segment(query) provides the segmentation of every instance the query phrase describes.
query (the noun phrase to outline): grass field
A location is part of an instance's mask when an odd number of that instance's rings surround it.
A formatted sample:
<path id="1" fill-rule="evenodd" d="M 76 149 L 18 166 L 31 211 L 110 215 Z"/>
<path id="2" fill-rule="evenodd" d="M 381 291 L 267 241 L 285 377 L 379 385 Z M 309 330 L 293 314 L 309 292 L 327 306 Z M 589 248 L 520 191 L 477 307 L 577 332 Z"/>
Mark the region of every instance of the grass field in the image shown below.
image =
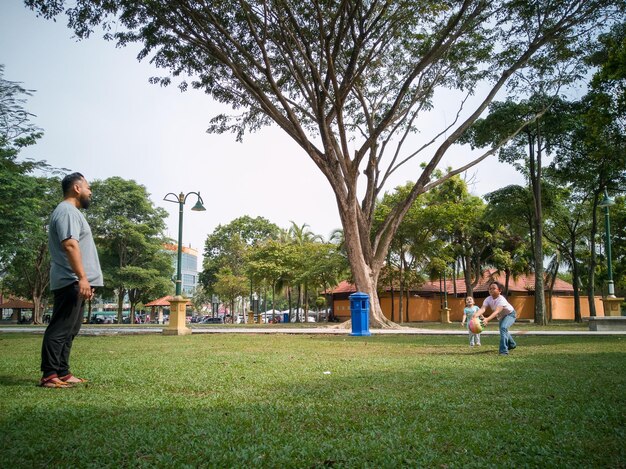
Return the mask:
<path id="1" fill-rule="evenodd" d="M 483 348 L 470 349 L 464 336 L 361 336 L 200 334 L 182 337 L 154 335 L 77 337 L 73 347 L 73 371 L 91 381 L 71 389 L 43 389 L 37 387 L 41 335 L 0 334 L 0 467 L 306 467 L 626 467 L 626 340 L 618 336 L 569 337 L 519 336 L 517 349 L 508 357 L 497 356 L 497 336 L 483 336 Z"/>

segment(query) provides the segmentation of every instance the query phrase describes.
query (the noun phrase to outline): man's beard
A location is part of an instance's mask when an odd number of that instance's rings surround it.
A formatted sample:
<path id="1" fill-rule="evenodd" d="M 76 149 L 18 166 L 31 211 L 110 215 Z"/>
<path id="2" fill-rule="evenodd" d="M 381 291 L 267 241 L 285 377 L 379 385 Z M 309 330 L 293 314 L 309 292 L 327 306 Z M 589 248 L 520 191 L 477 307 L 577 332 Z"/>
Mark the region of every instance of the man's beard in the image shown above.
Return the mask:
<path id="1" fill-rule="evenodd" d="M 91 202 L 91 198 L 86 196 L 85 197 L 81 196 L 79 200 L 80 201 L 80 205 L 82 209 L 86 209 L 90 206 Z"/>

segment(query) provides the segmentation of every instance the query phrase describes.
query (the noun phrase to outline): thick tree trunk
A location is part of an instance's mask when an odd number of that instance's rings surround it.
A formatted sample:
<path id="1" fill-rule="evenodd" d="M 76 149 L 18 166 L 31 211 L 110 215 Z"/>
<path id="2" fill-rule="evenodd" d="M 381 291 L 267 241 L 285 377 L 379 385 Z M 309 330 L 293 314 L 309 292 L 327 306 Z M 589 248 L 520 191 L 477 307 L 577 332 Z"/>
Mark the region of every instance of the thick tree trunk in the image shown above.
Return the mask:
<path id="1" fill-rule="evenodd" d="M 297 289 L 296 311 L 296 323 L 297 323 L 301 322 L 300 317 L 301 304 L 302 292 L 301 286 L 302 285 L 298 284 Z"/>
<path id="2" fill-rule="evenodd" d="M 292 294 L 291 286 L 288 286 L 287 290 L 288 296 L 288 305 L 289 313 L 288 318 L 289 316 L 289 320 L 291 323 L 292 315 Z"/>
<path id="3" fill-rule="evenodd" d="M 578 271 L 578 268 L 575 263 L 572 268 L 572 281 L 574 289 L 574 316 L 575 322 L 582 323 L 582 318 L 580 300 L 580 294 L 578 286 L 580 281 L 580 275 Z M 574 256 L 574 262 L 576 262 L 576 258 Z"/>
<path id="4" fill-rule="evenodd" d="M 122 324 L 123 320 L 123 305 L 124 297 L 126 292 L 124 288 L 119 288 L 118 291 L 118 303 L 117 318 L 117 322 L 118 324 Z"/>
<path id="5" fill-rule="evenodd" d="M 377 291 L 378 278 L 383 264 L 372 265 L 366 261 L 366 257 L 370 258 L 371 264 L 371 255 L 366 255 L 362 244 L 367 242 L 366 248 L 371 248 L 371 243 L 369 240 L 369 232 L 367 236 L 359 236 L 359 230 L 355 218 L 351 214 L 343 213 L 340 209 L 340 214 L 344 228 L 344 232 L 346 244 L 346 248 L 354 282 L 358 291 L 367 294 L 370 299 L 370 312 L 369 316 L 370 326 L 374 328 L 385 328 L 397 326 L 385 317 L 382 311 Z"/>
<path id="6" fill-rule="evenodd" d="M 410 301 L 410 286 L 407 286 L 406 293 L 406 315 L 405 315 L 407 323 L 408 322 L 410 322 L 409 315 L 410 307 L 409 309 Z"/>
<path id="7" fill-rule="evenodd" d="M 546 313 L 548 321 L 551 322 L 553 317 L 553 301 L 552 303 L 554 287 L 556 279 L 556 271 L 555 273 L 551 279 L 549 286 L 548 285 L 547 304 Z"/>
<path id="8" fill-rule="evenodd" d="M 541 179 L 542 175 L 541 148 L 541 138 L 538 133 L 536 141 L 530 132 L 528 136 L 529 142 L 529 172 L 534 205 L 534 226 L 535 236 L 533 248 L 535 277 L 535 310 L 534 319 L 536 324 L 545 325 L 547 322 L 545 311 L 544 273 L 543 260 L 543 229 L 542 200 Z M 538 150 L 535 152 L 535 142 Z"/>
<path id="9" fill-rule="evenodd" d="M 404 303 L 403 299 L 404 285 L 404 268 L 402 256 L 402 245 L 400 248 L 401 252 L 400 257 L 399 282 L 399 305 L 398 309 L 399 315 L 399 322 L 402 323 L 404 322 Z"/>
<path id="10" fill-rule="evenodd" d="M 506 269 L 505 272 L 505 276 L 504 295 L 507 296 L 508 296 L 509 287 L 510 281 L 511 272 L 510 269 Z"/>
<path id="11" fill-rule="evenodd" d="M 590 257 L 588 269 L 588 277 L 587 294 L 590 314 L 591 318 L 596 316 L 595 299 L 595 269 L 597 265 L 596 254 L 597 218 L 597 211 L 598 195 L 595 193 L 593 202 L 592 219 L 592 223 L 590 237 Z"/>
<path id="12" fill-rule="evenodd" d="M 453 264 L 453 292 L 455 299 L 457 296 L 457 287 L 456 283 L 457 277 L 457 264 L 456 259 L 455 262 Z"/>
<path id="13" fill-rule="evenodd" d="M 41 309 L 42 303 L 42 297 L 40 294 L 37 294 L 33 295 L 33 303 L 34 307 L 33 312 L 33 324 L 42 324 L 42 313 Z"/>
<path id="14" fill-rule="evenodd" d="M 87 323 L 90 323 L 92 318 L 92 300 L 90 299 L 87 304 L 88 304 L 88 310 L 87 319 Z"/>
<path id="15" fill-rule="evenodd" d="M 542 230 L 541 226 L 537 226 L 537 234 L 535 248 L 535 323 L 538 324 L 543 325 L 547 324 L 547 319 L 545 313 L 545 297 L 544 278 L 543 255 L 542 244 L 541 242 Z"/>
<path id="16" fill-rule="evenodd" d="M 389 274 L 390 281 L 391 303 L 391 321 L 395 321 L 395 298 L 393 280 L 393 274 L 390 263 L 388 263 L 388 265 L 390 269 L 390 276 Z"/>
<path id="17" fill-rule="evenodd" d="M 473 284 L 471 274 L 472 276 L 472 267 L 471 260 L 469 256 L 464 256 L 463 260 L 464 268 L 464 277 L 466 288 L 466 296 L 473 296 Z"/>

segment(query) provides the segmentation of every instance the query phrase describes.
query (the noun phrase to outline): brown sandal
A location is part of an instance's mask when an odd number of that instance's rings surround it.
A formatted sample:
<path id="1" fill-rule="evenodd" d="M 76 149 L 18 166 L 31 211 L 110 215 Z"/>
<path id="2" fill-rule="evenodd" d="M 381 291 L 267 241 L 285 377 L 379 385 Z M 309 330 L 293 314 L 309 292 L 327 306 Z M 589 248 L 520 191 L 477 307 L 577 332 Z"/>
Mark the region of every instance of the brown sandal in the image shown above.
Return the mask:
<path id="1" fill-rule="evenodd" d="M 58 379 L 67 384 L 73 384 L 84 383 L 88 381 L 87 379 L 81 378 L 76 377 L 70 373 Z"/>
<path id="2" fill-rule="evenodd" d="M 41 379 L 39 383 L 39 387 L 50 388 L 66 388 L 73 387 L 72 383 L 68 383 L 59 379 L 57 375 L 55 374 Z"/>

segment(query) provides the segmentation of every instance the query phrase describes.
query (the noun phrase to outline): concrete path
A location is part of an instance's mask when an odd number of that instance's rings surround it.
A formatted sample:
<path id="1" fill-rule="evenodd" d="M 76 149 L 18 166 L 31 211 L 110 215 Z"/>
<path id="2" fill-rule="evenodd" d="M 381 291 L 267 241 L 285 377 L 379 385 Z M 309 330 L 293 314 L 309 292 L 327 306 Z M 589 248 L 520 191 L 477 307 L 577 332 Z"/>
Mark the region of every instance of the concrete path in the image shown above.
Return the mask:
<path id="1" fill-rule="evenodd" d="M 256 327 L 191 327 L 194 334 L 305 334 L 349 335 L 352 330 L 336 328 L 336 326 L 326 326 L 305 328 L 289 327 L 276 327 L 260 325 Z M 102 326 L 86 325 L 81 328 L 79 335 L 125 335 L 148 334 L 160 334 L 163 330 L 162 326 L 124 326 L 106 325 Z M 467 335 L 467 331 L 459 326 L 459 330 L 443 329 L 405 328 L 396 329 L 370 329 L 371 335 L 451 335 L 462 336 Z M 626 335 L 626 331 L 591 331 L 583 330 L 573 331 L 561 330 L 537 331 L 517 330 L 513 328 L 510 332 L 514 335 L 553 336 L 591 336 Z M 19 326 L 0 326 L 0 333 L 24 333 L 43 334 L 46 326 Z M 482 332 L 485 335 L 499 335 L 498 328 L 494 327 Z"/>

